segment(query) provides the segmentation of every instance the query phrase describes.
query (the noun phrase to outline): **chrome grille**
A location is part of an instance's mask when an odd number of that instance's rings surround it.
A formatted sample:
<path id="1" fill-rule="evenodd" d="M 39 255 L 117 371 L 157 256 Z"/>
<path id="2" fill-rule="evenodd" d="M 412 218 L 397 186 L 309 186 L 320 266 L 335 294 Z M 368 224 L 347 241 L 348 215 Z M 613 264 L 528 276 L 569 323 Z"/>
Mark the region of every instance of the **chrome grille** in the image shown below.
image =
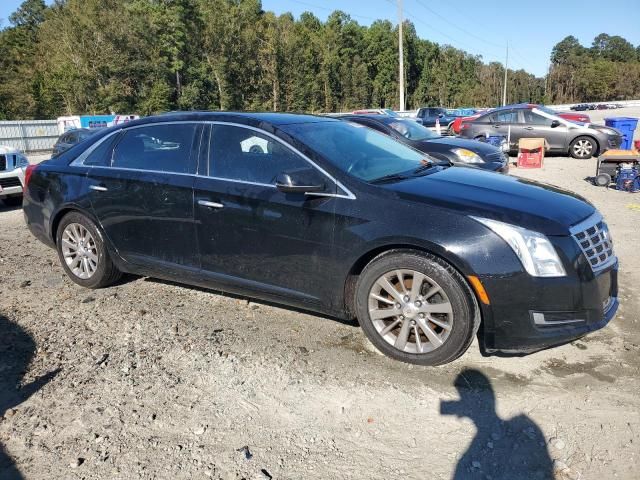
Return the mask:
<path id="1" fill-rule="evenodd" d="M 0 186 L 3 188 L 7 188 L 20 186 L 22 185 L 19 178 L 17 177 L 11 177 L 9 178 L 0 178 Z"/>
<path id="2" fill-rule="evenodd" d="M 613 249 L 613 243 L 607 226 L 600 215 L 596 214 L 578 225 L 572 229 L 572 234 L 591 266 L 592 270 L 597 271 L 602 269 L 613 263 L 616 259 Z"/>

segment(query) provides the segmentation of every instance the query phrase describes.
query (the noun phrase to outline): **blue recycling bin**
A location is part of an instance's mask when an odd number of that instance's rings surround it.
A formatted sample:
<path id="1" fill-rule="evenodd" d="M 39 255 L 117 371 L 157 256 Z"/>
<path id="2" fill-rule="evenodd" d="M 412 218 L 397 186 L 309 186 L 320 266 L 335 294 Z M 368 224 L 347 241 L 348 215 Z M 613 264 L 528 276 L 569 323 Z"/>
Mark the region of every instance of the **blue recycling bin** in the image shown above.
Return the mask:
<path id="1" fill-rule="evenodd" d="M 624 150 L 628 150 L 632 149 L 634 134 L 638 121 L 638 118 L 628 117 L 613 117 L 609 118 L 605 118 L 605 125 L 619 130 L 623 135 L 623 140 L 620 148 Z"/>

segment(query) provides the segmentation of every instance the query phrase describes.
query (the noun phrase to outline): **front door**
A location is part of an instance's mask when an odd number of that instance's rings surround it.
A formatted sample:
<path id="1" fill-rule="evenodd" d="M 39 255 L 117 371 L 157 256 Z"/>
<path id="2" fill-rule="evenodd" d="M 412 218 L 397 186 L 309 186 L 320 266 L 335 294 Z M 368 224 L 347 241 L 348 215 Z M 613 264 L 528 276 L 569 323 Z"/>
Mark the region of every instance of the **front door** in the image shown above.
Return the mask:
<path id="1" fill-rule="evenodd" d="M 209 133 L 208 157 L 202 164 L 195 186 L 195 214 L 203 273 L 212 277 L 215 281 L 239 285 L 276 296 L 285 295 L 307 304 L 320 303 L 329 290 L 318 274 L 333 256 L 335 192 L 336 184 L 297 153 L 273 137 L 255 129 L 239 125 L 213 124 Z M 289 171 L 305 172 L 311 182 L 322 182 L 326 188 L 323 194 L 285 193 L 278 190 L 275 185 L 277 175 Z"/>
<path id="2" fill-rule="evenodd" d="M 193 211 L 193 186 L 200 132 L 204 127 L 196 123 L 167 123 L 148 125 L 126 129 L 117 140 L 115 147 L 107 150 L 93 159 L 89 157 L 88 185 L 93 211 L 107 236 L 122 258 L 133 263 L 153 267 L 170 268 L 174 266 L 190 267 L 197 269 L 199 265 Z"/>
<path id="3" fill-rule="evenodd" d="M 554 151 L 566 151 L 568 146 L 566 143 L 568 132 L 568 127 L 562 122 L 558 125 L 552 127 L 553 119 L 539 114 L 531 110 L 522 110 L 522 138 L 542 138 L 546 139 L 550 149 Z"/>

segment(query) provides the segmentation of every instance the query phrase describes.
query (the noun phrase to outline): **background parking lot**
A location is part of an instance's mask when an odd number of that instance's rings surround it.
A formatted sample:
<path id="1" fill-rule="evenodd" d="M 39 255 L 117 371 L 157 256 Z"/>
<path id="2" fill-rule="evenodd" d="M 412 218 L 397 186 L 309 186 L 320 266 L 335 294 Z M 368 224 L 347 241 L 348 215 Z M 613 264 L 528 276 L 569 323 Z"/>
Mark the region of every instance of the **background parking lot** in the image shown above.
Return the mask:
<path id="1" fill-rule="evenodd" d="M 640 342 L 638 327 L 640 267 L 637 251 L 640 196 L 596 187 L 588 181 L 595 171 L 595 159 L 584 161 L 552 156 L 540 171 L 512 169 L 512 174 L 549 183 L 577 192 L 592 202 L 607 218 L 620 262 L 621 309 L 609 327 L 567 345 L 520 358 L 481 357 L 476 344 L 458 361 L 440 368 L 424 368 L 399 363 L 375 353 L 356 324 L 213 292 L 145 278 L 128 277 L 115 287 L 88 292 L 66 278 L 55 254 L 27 233 L 20 209 L 0 208 L 0 362 L 0 478 L 13 461 L 27 478 L 390 478 L 451 478 L 456 470 L 479 476 L 501 463 L 511 479 L 520 478 L 518 461 L 549 453 L 556 478 L 636 478 L 640 439 L 640 401 L 638 385 Z M 639 116 L 639 109 L 588 112 L 594 121 L 605 116 Z M 539 478 L 549 477 L 550 471 L 541 468 Z"/>

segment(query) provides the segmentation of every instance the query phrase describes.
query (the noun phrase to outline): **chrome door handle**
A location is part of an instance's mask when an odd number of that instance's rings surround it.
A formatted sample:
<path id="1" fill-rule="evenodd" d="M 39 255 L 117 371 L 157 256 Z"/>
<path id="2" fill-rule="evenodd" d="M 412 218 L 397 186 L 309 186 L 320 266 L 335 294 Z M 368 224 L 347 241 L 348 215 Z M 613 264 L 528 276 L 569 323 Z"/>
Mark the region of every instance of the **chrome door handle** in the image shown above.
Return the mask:
<path id="1" fill-rule="evenodd" d="M 529 126 L 528 127 L 524 127 L 525 130 L 533 130 L 533 127 Z"/>
<path id="2" fill-rule="evenodd" d="M 103 192 L 109 190 L 105 187 L 96 185 L 91 185 L 90 184 L 89 189 L 96 191 L 98 191 Z"/>
<path id="3" fill-rule="evenodd" d="M 205 200 L 198 200 L 199 205 L 211 208 L 215 208 L 219 209 L 224 207 L 225 206 L 221 203 L 214 202 Z"/>

